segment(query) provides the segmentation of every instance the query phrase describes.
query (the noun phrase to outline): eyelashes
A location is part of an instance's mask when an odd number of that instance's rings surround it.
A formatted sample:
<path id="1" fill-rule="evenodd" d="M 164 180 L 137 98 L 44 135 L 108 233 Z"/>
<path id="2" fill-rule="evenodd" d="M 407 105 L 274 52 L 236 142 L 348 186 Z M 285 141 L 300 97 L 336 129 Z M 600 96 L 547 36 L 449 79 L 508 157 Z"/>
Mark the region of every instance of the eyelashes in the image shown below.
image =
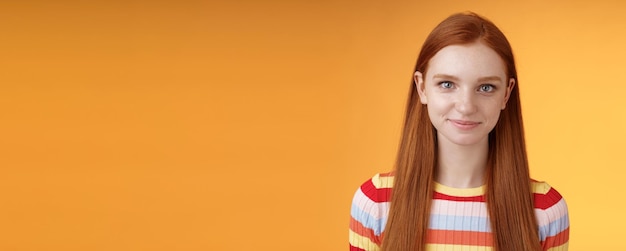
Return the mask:
<path id="1" fill-rule="evenodd" d="M 484 84 L 479 87 L 479 91 L 484 92 L 490 93 L 491 92 L 495 91 L 496 87 L 494 85 L 490 84 Z"/>
<path id="2" fill-rule="evenodd" d="M 438 85 L 442 88 L 447 89 L 451 89 L 453 87 L 453 83 L 449 81 L 441 81 L 443 82 L 439 82 Z"/>
<path id="3" fill-rule="evenodd" d="M 496 86 L 492 84 L 481 84 L 477 89 L 478 92 L 489 93 L 491 93 L 495 91 L 496 90 Z M 455 88 L 455 83 L 451 81 L 441 81 L 437 84 L 440 88 L 445 89 L 451 89 Z"/>

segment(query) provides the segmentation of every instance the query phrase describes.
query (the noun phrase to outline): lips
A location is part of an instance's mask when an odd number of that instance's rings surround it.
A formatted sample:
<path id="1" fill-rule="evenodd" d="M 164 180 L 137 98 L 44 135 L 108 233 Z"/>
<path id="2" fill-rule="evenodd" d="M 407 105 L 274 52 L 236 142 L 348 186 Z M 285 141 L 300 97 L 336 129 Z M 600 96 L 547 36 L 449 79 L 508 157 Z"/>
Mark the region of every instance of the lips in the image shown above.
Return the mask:
<path id="1" fill-rule="evenodd" d="M 471 121 L 465 120 L 458 120 L 450 119 L 449 121 L 456 127 L 463 130 L 469 130 L 474 128 L 481 124 L 480 122 Z"/>

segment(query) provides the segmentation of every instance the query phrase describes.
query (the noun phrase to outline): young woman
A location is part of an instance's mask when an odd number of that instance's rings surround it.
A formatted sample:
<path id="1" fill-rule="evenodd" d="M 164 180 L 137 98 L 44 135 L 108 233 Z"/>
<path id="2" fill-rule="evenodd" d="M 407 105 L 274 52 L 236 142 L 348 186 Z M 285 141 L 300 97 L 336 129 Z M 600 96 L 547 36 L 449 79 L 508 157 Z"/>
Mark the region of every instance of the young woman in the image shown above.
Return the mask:
<path id="1" fill-rule="evenodd" d="M 412 251 L 417 250 L 496 250 L 501 251 L 568 250 L 569 222 L 566 203 L 559 193 L 546 183 L 530 180 L 519 96 L 519 85 L 512 50 L 505 36 L 493 23 L 473 13 L 464 13 L 451 16 L 438 25 L 430 34 L 424 43 L 418 58 L 410 91 L 403 130 L 394 172 L 376 175 L 361 186 L 355 194 L 351 210 L 350 235 L 350 250 Z"/>

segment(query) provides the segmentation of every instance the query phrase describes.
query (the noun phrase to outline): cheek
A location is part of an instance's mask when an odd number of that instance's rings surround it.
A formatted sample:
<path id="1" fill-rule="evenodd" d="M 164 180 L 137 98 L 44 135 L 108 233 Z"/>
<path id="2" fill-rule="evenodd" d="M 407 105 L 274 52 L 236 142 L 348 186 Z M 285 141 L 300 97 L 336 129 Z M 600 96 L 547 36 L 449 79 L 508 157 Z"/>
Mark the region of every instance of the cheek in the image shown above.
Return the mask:
<path id="1" fill-rule="evenodd" d="M 446 113 L 446 105 L 445 103 L 440 101 L 441 100 L 432 100 L 432 101 L 428 103 L 427 108 L 429 115 L 431 118 L 431 119 L 435 117 L 441 116 L 441 115 Z"/>
<path id="2" fill-rule="evenodd" d="M 495 126 L 496 123 L 499 119 L 501 111 L 501 107 L 498 105 L 500 104 L 495 102 L 483 108 L 483 114 L 487 120 L 488 120 Z"/>
<path id="3" fill-rule="evenodd" d="M 445 112 L 453 107 L 454 107 L 454 101 L 453 103 L 450 96 L 448 96 L 439 94 L 439 95 L 435 94 L 431 94 L 429 95 L 428 104 L 428 108 L 429 112 L 434 112 L 438 113 Z"/>

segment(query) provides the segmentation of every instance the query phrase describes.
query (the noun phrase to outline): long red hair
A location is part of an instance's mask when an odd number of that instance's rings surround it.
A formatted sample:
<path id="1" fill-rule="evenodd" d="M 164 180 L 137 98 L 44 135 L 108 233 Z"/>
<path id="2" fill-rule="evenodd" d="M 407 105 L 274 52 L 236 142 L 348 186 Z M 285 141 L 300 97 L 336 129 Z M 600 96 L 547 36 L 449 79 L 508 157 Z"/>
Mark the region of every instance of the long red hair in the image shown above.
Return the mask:
<path id="1" fill-rule="evenodd" d="M 414 70 L 426 74 L 429 60 L 440 50 L 446 46 L 458 44 L 467 44 L 479 41 L 493 49 L 502 58 L 506 65 L 508 77 L 517 80 L 506 106 L 501 113 L 499 121 L 489 136 L 488 166 L 486 173 L 486 200 L 489 212 L 495 251 L 518 251 L 540 250 L 538 228 L 534 212 L 533 201 L 525 143 L 519 92 L 519 84 L 512 49 L 504 34 L 490 21 L 473 13 L 460 13 L 448 17 L 433 30 L 424 42 Z M 404 251 L 425 250 L 437 162 L 437 145 L 436 130 L 432 125 L 427 112 L 426 106 L 420 103 L 415 85 L 412 82 L 408 100 L 404 124 L 395 167 L 395 175 L 389 214 L 382 244 L 382 251 Z"/>

